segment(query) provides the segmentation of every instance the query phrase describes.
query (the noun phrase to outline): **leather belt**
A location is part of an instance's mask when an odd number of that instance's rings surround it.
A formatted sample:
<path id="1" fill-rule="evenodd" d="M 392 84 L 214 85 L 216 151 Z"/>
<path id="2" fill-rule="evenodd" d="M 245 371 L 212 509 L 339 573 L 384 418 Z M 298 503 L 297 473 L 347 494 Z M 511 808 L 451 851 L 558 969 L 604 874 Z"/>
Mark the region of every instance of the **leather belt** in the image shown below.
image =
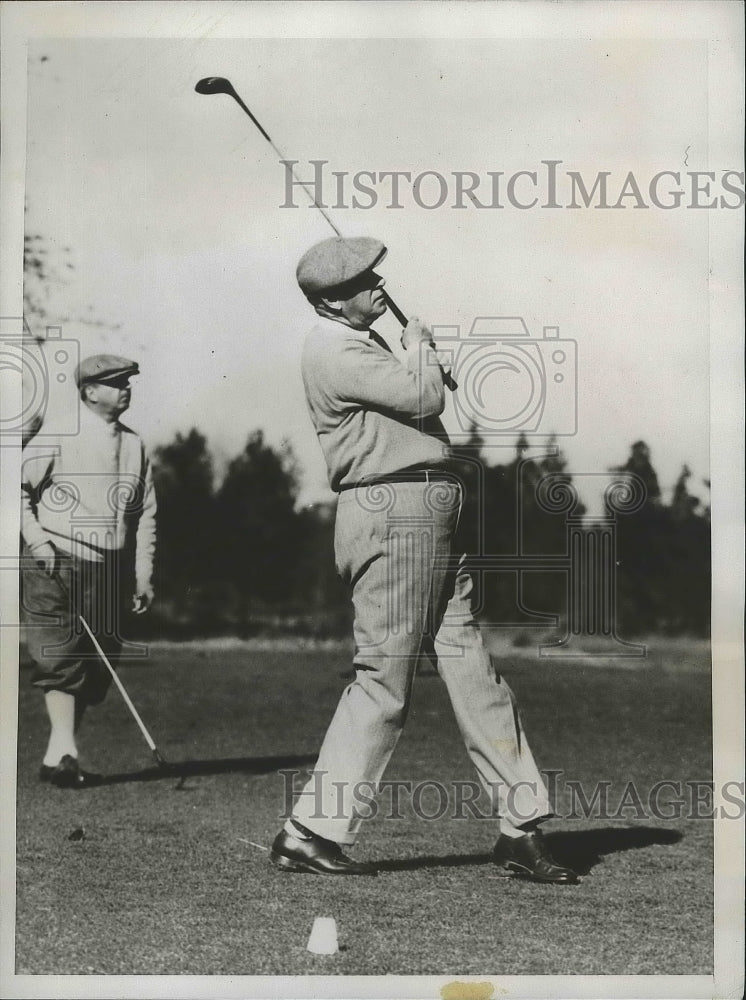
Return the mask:
<path id="1" fill-rule="evenodd" d="M 408 483 L 425 483 L 450 482 L 457 486 L 461 482 L 456 475 L 445 470 L 431 469 L 406 469 L 399 472 L 391 473 L 350 484 L 344 484 L 339 487 L 339 492 L 360 488 L 365 488 L 385 484 Z"/>

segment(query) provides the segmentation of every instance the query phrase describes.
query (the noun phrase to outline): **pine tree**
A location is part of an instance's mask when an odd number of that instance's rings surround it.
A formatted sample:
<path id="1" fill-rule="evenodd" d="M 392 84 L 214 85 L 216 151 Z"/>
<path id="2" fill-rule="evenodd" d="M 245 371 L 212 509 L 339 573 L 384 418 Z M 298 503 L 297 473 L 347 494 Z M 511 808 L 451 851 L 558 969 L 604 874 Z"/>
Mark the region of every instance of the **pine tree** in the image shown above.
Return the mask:
<path id="1" fill-rule="evenodd" d="M 205 628 L 215 626 L 214 618 L 220 614 L 219 595 L 215 592 L 216 574 L 216 508 L 213 479 L 213 465 L 206 439 L 193 427 L 185 437 L 179 432 L 172 442 L 156 449 L 153 456 L 154 480 L 158 505 L 157 523 L 158 539 L 156 554 L 156 587 L 161 607 L 169 610 L 171 615 L 196 628 L 202 623 Z"/>
<path id="2" fill-rule="evenodd" d="M 291 601 L 299 585 L 298 570 L 300 559 L 301 522 L 295 510 L 298 488 L 296 464 L 289 445 L 285 445 L 278 451 L 266 444 L 261 429 L 251 433 L 243 452 L 231 462 L 217 497 L 218 564 L 225 579 L 236 588 L 242 615 L 260 612 L 268 606 L 279 607 Z"/>

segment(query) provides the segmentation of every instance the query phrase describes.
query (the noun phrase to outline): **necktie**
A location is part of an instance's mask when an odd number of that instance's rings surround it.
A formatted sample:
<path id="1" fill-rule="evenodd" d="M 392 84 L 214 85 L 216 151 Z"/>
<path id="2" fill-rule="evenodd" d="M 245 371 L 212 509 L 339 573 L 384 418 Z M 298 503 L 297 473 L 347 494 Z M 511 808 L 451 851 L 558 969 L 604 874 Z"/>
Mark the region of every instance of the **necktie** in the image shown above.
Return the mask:
<path id="1" fill-rule="evenodd" d="M 393 353 L 387 342 L 378 333 L 371 329 L 369 332 L 369 338 L 380 347 L 381 347 L 389 353 Z"/>

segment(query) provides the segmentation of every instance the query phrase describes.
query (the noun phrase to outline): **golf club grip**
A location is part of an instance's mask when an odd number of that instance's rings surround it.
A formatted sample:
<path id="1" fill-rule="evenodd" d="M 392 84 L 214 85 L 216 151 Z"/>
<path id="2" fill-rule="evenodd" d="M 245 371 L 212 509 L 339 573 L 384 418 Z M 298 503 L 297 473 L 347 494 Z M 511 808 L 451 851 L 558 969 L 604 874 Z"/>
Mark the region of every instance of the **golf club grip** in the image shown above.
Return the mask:
<path id="1" fill-rule="evenodd" d="M 381 290 L 387 304 L 394 316 L 403 327 L 407 326 L 408 319 L 391 297 L 385 290 Z M 441 369 L 444 383 L 449 390 L 453 392 L 458 388 L 457 384 L 450 373 Z"/>

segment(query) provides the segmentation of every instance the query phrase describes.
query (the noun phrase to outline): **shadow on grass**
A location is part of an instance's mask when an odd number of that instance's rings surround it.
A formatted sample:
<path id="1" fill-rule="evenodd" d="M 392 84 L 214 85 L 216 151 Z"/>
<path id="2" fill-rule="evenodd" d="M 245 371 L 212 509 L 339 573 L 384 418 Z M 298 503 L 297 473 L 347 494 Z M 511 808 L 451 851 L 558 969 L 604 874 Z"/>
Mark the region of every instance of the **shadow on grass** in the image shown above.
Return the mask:
<path id="1" fill-rule="evenodd" d="M 589 874 L 590 870 L 602 861 L 603 856 L 655 845 L 672 845 L 681 841 L 684 835 L 676 829 L 642 826 L 620 828 L 608 828 L 570 832 L 564 831 L 547 834 L 546 840 L 555 859 L 560 863 L 568 866 L 581 875 Z"/>
<path id="2" fill-rule="evenodd" d="M 571 868 L 580 875 L 587 875 L 602 859 L 604 855 L 656 845 L 672 845 L 679 842 L 683 836 L 678 830 L 641 826 L 634 827 L 550 833 L 546 835 L 546 842 L 556 861 Z M 492 864 L 492 855 L 488 853 L 463 855 L 421 856 L 412 858 L 385 860 L 376 863 L 376 868 L 381 872 L 392 871 L 410 871 L 432 868 L 452 868 Z"/>
<path id="3" fill-rule="evenodd" d="M 156 766 L 138 771 L 105 775 L 95 782 L 95 787 L 127 783 L 180 779 L 230 773 L 241 773 L 257 775 L 269 773 L 285 768 L 301 767 L 315 763 L 317 755 L 304 755 L 230 758 L 205 760 L 189 760 L 181 762 L 168 763 L 162 766 Z"/>

